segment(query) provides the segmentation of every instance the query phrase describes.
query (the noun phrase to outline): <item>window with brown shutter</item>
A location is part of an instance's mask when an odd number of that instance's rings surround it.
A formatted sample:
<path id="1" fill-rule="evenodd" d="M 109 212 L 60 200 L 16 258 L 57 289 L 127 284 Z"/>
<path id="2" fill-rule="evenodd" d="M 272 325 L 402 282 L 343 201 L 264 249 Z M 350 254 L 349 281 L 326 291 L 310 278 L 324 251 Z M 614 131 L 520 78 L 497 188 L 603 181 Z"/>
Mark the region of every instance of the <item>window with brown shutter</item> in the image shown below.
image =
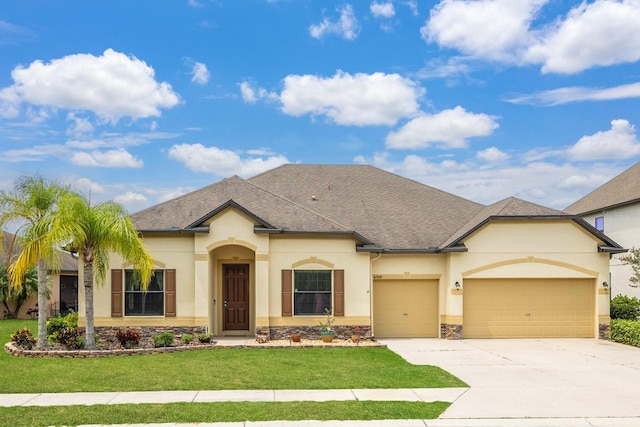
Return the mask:
<path id="1" fill-rule="evenodd" d="M 165 270 L 165 317 L 176 317 L 176 271 L 174 268 L 169 270 Z"/>
<path id="2" fill-rule="evenodd" d="M 282 317 L 292 317 L 292 270 L 282 270 L 282 278 L 281 282 L 282 292 Z"/>
<path id="3" fill-rule="evenodd" d="M 334 281 L 333 285 L 334 289 L 334 316 L 338 316 L 341 317 L 345 315 L 344 312 L 344 270 L 334 270 Z"/>
<path id="4" fill-rule="evenodd" d="M 119 269 L 111 269 L 111 317 L 122 317 L 122 312 L 123 280 L 123 270 Z"/>

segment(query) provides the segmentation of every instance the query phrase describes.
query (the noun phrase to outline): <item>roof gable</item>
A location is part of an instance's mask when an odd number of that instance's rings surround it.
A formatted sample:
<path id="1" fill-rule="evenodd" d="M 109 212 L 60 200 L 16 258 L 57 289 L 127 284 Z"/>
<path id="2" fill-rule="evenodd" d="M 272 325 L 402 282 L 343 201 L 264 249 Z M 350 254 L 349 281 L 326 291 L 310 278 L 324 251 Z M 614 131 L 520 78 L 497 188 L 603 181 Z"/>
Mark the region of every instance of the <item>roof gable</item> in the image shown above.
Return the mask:
<path id="1" fill-rule="evenodd" d="M 601 186 L 566 208 L 565 211 L 577 215 L 584 215 L 592 212 L 630 203 L 640 201 L 640 162 L 639 162 Z"/>
<path id="2" fill-rule="evenodd" d="M 443 246 L 444 251 L 464 250 L 463 240 L 492 220 L 502 220 L 506 219 L 515 220 L 548 220 L 563 219 L 570 220 L 574 222 L 604 244 L 599 245 L 599 250 L 610 252 L 623 252 L 622 247 L 579 217 L 565 212 L 549 208 L 513 197 L 510 197 L 486 207 L 471 219 L 445 242 Z"/>
<path id="3" fill-rule="evenodd" d="M 131 218 L 139 231 L 148 232 L 194 231 L 208 219 L 231 205 L 243 211 L 256 221 L 256 225 L 268 228 L 315 232 L 335 232 L 342 233 L 353 231 L 332 220 L 250 183 L 239 177 L 235 176 L 211 185 L 133 214 Z"/>

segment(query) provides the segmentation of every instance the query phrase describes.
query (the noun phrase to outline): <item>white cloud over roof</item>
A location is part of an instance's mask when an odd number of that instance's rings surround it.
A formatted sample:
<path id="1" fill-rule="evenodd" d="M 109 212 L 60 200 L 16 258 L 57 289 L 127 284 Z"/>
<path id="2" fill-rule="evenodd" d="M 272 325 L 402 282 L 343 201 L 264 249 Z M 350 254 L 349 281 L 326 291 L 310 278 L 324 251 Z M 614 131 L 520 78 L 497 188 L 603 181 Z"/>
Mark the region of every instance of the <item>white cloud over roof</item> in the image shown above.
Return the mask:
<path id="1" fill-rule="evenodd" d="M 483 113 L 479 114 L 468 112 L 463 108 L 458 106 L 452 109 L 444 110 L 435 114 L 423 114 L 413 119 L 399 129 L 388 134 L 386 140 L 386 147 L 394 149 L 422 149 L 432 145 L 437 145 L 443 148 L 467 148 L 467 139 L 472 137 L 485 136 L 489 135 L 499 126 L 495 117 Z"/>
<path id="2" fill-rule="evenodd" d="M 136 119 L 161 115 L 162 108 L 170 108 L 179 103 L 179 97 L 167 82 L 156 82 L 153 68 L 135 57 L 107 49 L 100 57 L 89 54 L 75 54 L 56 59 L 46 63 L 40 60 L 34 61 L 28 67 L 18 66 L 12 72 L 13 85 L 0 90 L 0 114 L 7 116 L 19 114 L 20 104 L 28 104 L 36 106 L 93 112 L 102 120 L 114 123 L 124 117 Z"/>
<path id="3" fill-rule="evenodd" d="M 629 121 L 621 119 L 611 121 L 611 129 L 606 131 L 600 131 L 592 135 L 584 136 L 574 145 L 567 150 L 567 154 L 570 159 L 579 161 L 605 159 L 622 159 L 629 158 L 640 155 L 640 140 L 637 139 L 635 127 Z"/>
<path id="4" fill-rule="evenodd" d="M 399 119 L 413 116 L 419 112 L 418 100 L 424 94 L 424 90 L 411 80 L 396 74 L 375 73 L 371 74 L 360 73 L 353 75 L 339 70 L 334 76 L 326 78 L 313 75 L 288 75 L 284 81 L 284 88 L 280 95 L 282 110 L 285 114 L 296 116 L 308 114 L 325 116 L 331 121 L 341 125 L 367 126 L 372 125 L 394 125 Z"/>
<path id="5" fill-rule="evenodd" d="M 266 158 L 257 156 L 243 157 L 233 151 L 211 146 L 207 147 L 199 143 L 193 144 L 174 144 L 169 151 L 169 158 L 180 162 L 193 171 L 210 173 L 222 177 L 228 177 L 234 175 L 238 175 L 244 177 L 250 177 L 289 162 L 286 157 L 279 155 L 274 155 Z"/>

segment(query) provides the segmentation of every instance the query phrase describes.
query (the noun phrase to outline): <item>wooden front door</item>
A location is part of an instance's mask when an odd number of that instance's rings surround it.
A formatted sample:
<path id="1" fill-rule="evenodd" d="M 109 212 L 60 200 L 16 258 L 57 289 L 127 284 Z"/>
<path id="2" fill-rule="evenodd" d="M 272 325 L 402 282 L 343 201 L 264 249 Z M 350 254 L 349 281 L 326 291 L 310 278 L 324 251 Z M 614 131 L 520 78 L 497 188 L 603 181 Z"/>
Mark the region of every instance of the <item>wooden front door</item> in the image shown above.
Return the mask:
<path id="1" fill-rule="evenodd" d="M 224 330 L 249 330 L 249 265 L 245 264 L 229 264 L 224 266 L 224 273 L 223 302 L 224 306 L 223 319 Z"/>

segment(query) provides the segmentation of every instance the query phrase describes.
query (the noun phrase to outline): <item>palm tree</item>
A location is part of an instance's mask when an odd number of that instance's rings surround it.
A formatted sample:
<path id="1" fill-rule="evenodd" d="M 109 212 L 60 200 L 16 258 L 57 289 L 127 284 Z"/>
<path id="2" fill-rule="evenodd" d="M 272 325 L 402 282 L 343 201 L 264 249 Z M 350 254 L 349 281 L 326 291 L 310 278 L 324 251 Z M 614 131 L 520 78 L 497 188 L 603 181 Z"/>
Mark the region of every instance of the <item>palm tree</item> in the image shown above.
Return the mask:
<path id="1" fill-rule="evenodd" d="M 59 202 L 59 211 L 53 224 L 51 236 L 54 242 L 66 241 L 73 251 L 77 251 L 83 265 L 84 279 L 86 334 L 86 348 L 91 349 L 95 347 L 93 294 L 94 278 L 98 286 L 104 282 L 109 266 L 109 252 L 115 252 L 134 266 L 136 277 L 143 285 L 145 291 L 152 275 L 153 267 L 152 260 L 128 215 L 121 205 L 110 201 L 91 206 L 90 201 L 82 195 L 75 193 L 70 193 Z"/>
<path id="2" fill-rule="evenodd" d="M 38 284 L 38 337 L 37 348 L 43 348 L 47 345 L 46 322 L 47 266 L 55 271 L 60 262 L 60 253 L 49 238 L 52 223 L 56 213 L 57 203 L 69 190 L 52 181 L 46 179 L 39 175 L 32 176 L 20 176 L 16 182 L 13 192 L 0 194 L 0 225 L 13 221 L 19 223 L 18 232 L 21 236 L 22 249 L 16 261 L 8 268 L 10 283 L 18 289 L 22 287 L 22 278 L 30 267 L 37 266 Z"/>
<path id="3" fill-rule="evenodd" d="M 0 300 L 5 308 L 6 312 L 5 318 L 14 319 L 18 316 L 20 309 L 26 300 L 31 296 L 37 294 L 38 290 L 38 285 L 37 270 L 33 268 L 28 269 L 23 279 L 20 289 L 14 286 L 10 286 L 9 281 L 8 273 L 6 265 L 2 264 L 0 266 Z M 9 305 L 11 303 L 15 303 L 15 307 L 12 311 Z"/>

